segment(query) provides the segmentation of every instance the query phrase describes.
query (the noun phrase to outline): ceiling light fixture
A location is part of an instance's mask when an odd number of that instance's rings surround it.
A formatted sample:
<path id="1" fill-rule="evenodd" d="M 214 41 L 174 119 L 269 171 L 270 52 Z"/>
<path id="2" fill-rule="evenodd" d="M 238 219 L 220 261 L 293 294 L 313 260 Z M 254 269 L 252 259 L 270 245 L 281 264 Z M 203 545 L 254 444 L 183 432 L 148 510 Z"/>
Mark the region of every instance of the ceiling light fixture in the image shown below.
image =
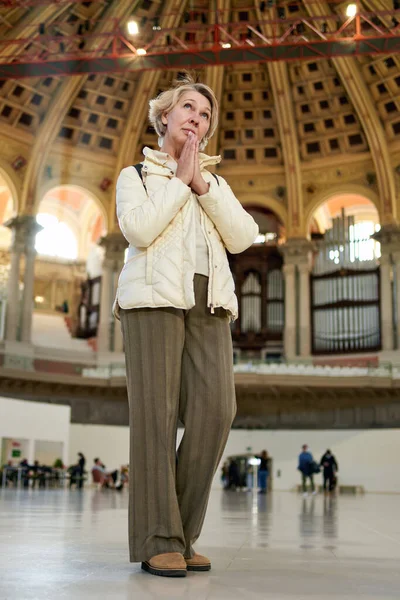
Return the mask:
<path id="1" fill-rule="evenodd" d="M 160 21 L 159 17 L 154 17 L 153 20 L 153 25 L 152 29 L 155 31 L 159 31 L 161 30 Z"/>
<path id="2" fill-rule="evenodd" d="M 138 48 L 136 51 L 138 56 L 143 56 L 147 54 L 147 51 L 143 48 Z"/>
<path id="3" fill-rule="evenodd" d="M 136 35 L 140 32 L 139 31 L 138 25 L 136 21 L 130 20 L 127 25 L 128 33 L 131 35 Z"/>
<path id="4" fill-rule="evenodd" d="M 221 44 L 223 49 L 227 49 L 231 48 L 231 44 L 228 42 L 227 43 L 223 43 Z"/>
<path id="5" fill-rule="evenodd" d="M 353 3 L 351 4 L 349 4 L 346 9 L 346 16 L 350 18 L 355 16 L 357 13 L 357 5 Z"/>

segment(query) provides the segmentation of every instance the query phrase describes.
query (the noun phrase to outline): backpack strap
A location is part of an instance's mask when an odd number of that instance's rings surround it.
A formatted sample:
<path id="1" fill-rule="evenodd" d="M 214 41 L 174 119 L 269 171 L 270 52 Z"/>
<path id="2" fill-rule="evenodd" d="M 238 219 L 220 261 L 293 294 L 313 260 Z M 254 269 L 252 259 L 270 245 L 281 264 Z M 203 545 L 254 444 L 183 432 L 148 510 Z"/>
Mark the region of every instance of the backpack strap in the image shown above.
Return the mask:
<path id="1" fill-rule="evenodd" d="M 143 167 L 142 163 L 140 163 L 133 165 L 133 166 L 137 172 L 141 180 L 146 191 L 147 191 L 146 187 L 143 181 L 142 171 Z"/>
<path id="2" fill-rule="evenodd" d="M 218 186 L 220 185 L 219 182 L 219 180 L 216 174 L 215 173 L 211 173 L 211 176 L 212 174 L 215 179 L 216 179 Z"/>

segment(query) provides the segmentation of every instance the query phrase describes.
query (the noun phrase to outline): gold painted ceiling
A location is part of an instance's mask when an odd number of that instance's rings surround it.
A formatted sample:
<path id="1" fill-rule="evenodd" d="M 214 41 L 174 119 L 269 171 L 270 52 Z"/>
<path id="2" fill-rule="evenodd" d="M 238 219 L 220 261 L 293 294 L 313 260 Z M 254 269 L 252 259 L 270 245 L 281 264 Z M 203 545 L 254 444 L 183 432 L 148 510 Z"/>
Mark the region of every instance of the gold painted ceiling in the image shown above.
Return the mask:
<path id="1" fill-rule="evenodd" d="M 197 71 L 196 76 L 214 88 L 220 100 L 220 125 L 207 151 L 223 155 L 223 172 L 237 169 L 250 175 L 275 174 L 274 184 L 284 185 L 286 206 L 282 206 L 281 218 L 286 215 L 286 230 L 294 236 L 304 233 L 308 188 L 318 181 L 319 171 L 310 177 L 309 166 L 320 163 L 327 171 L 365 159 L 366 170 L 373 172 L 376 203 L 383 223 L 398 222 L 400 143 L 400 55 L 382 55 L 270 63 L 265 62 L 209 67 Z M 61 184 L 74 183 L 72 175 L 78 171 L 81 183 L 87 178 L 92 190 L 103 183 L 92 164 L 104 165 L 104 174 L 111 191 L 120 168 L 139 160 L 144 145 L 156 147 L 156 138 L 147 121 L 148 100 L 169 85 L 179 75 L 178 71 L 155 71 L 97 74 L 69 77 L 47 77 L 0 81 L 0 160 L 9 164 L 17 150 L 6 149 L 7 140 L 18 140 L 18 153 L 26 157 L 27 165 L 20 174 L 19 211 L 33 211 L 40 201 L 46 172 Z M 23 7 L 0 7 L 0 36 L 13 40 L 25 37 L 37 23 L 56 24 L 63 35 L 69 34 L 92 18 L 102 23 L 115 17 L 127 22 L 133 15 L 139 23 L 156 18 L 177 28 L 187 21 L 188 9 L 192 17 L 211 10 L 215 3 L 202 0 L 180 3 L 174 0 L 102 1 L 93 2 L 28 3 Z M 260 3 L 241 0 L 217 0 L 226 21 L 260 18 Z M 344 13 L 348 2 L 299 2 L 280 2 L 287 7 L 296 5 L 297 15 Z M 107 190 L 107 182 L 99 195 L 109 214 L 109 230 L 113 228 L 113 192 Z M 365 10 L 391 10 L 394 4 L 388 0 L 360 2 Z M 29 52 L 30 48 L 26 46 L 20 51 Z M 58 162 L 51 161 L 57 152 Z"/>

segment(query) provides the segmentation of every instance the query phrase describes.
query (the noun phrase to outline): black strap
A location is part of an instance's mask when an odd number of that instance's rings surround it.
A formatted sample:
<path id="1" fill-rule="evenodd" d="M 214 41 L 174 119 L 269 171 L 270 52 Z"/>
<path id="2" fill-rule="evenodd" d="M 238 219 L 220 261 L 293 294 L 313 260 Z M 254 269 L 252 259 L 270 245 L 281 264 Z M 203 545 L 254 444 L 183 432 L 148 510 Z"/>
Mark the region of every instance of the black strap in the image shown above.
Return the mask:
<path id="1" fill-rule="evenodd" d="M 139 176 L 143 183 L 142 169 L 143 167 L 142 163 L 138 163 L 138 164 L 133 165 L 137 172 Z"/>
<path id="2" fill-rule="evenodd" d="M 142 173 L 143 166 L 142 163 L 138 163 L 138 164 L 133 165 L 137 172 L 146 190 L 146 186 L 144 185 Z M 216 179 L 218 186 L 219 184 L 219 180 L 216 174 L 212 173 L 211 174 Z"/>

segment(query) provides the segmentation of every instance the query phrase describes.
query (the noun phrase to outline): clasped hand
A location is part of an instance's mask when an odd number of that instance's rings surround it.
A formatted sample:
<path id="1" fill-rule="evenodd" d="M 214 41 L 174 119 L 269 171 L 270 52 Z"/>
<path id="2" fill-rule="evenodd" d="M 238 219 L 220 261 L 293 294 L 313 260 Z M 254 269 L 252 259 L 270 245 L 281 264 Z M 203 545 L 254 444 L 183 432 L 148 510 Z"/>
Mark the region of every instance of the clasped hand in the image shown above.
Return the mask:
<path id="1" fill-rule="evenodd" d="M 176 173 L 176 177 L 180 178 L 182 181 L 192 189 L 194 193 L 200 196 L 208 192 L 209 184 L 205 182 L 200 172 L 199 157 L 199 142 L 197 137 L 194 133 L 189 132 L 187 139 L 183 147 L 180 157 L 177 161 L 178 165 Z"/>

